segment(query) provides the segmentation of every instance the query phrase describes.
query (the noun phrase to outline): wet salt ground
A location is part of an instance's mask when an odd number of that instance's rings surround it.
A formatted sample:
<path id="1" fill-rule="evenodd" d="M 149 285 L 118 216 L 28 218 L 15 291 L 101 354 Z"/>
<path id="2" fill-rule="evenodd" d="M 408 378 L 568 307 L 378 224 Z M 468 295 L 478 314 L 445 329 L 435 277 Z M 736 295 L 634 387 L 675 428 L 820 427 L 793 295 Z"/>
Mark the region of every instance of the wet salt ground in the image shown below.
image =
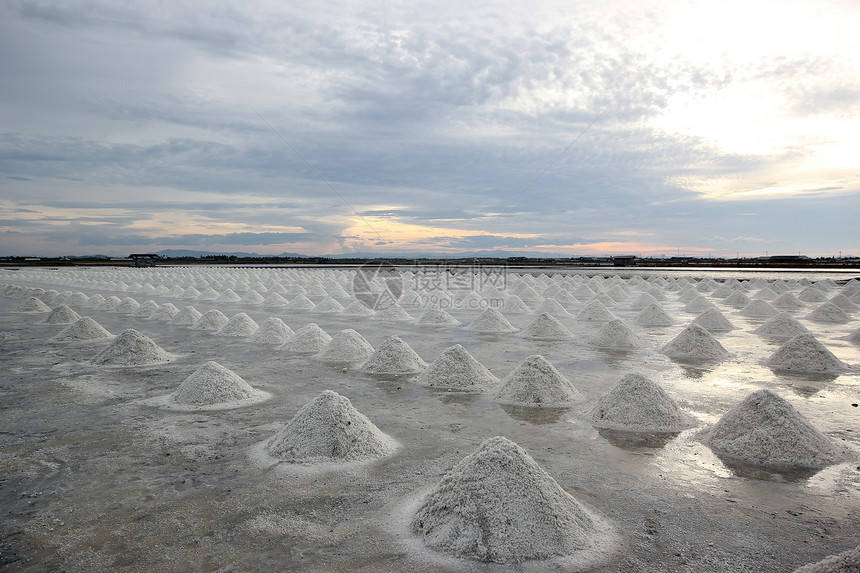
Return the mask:
<path id="1" fill-rule="evenodd" d="M 767 387 L 784 396 L 823 432 L 856 453 L 860 450 L 858 415 L 860 347 L 840 339 L 859 326 L 856 318 L 843 326 L 801 321 L 836 355 L 855 369 L 838 377 L 785 376 L 759 364 L 780 346 L 751 333 L 760 323 L 714 301 L 739 330 L 715 335 L 734 356 L 716 363 L 679 363 L 656 352 L 693 319 L 671 293 L 663 306 L 678 322 L 675 326 L 648 330 L 633 324 L 632 298 L 611 310 L 643 338 L 644 348 L 632 354 L 594 350 L 585 340 L 601 326 L 576 321 L 575 314 L 584 304 L 569 307 L 574 316 L 559 319 L 576 335 L 570 342 L 536 342 L 509 335 L 478 335 L 459 328 L 439 329 L 309 312 L 285 312 L 238 304 L 190 302 L 202 312 L 216 307 L 228 316 L 244 311 L 258 322 L 277 315 L 294 329 L 315 321 L 330 334 L 353 327 L 376 347 L 390 334 L 398 334 L 428 362 L 458 342 L 501 378 L 531 354 L 542 353 L 584 394 L 582 405 L 562 411 L 501 406 L 486 395 L 453 393 L 421 387 L 407 379 L 379 379 L 245 341 L 104 311 L 78 309 L 116 334 L 134 327 L 177 356 L 172 363 L 148 368 L 104 369 L 82 364 L 108 343 L 56 344 L 46 340 L 63 327 L 40 325 L 41 316 L 12 313 L 21 300 L 0 296 L 2 466 L 0 506 L 4 514 L 0 560 L 9 570 L 320 570 L 458 570 L 416 549 L 401 526 L 400 508 L 414 493 L 436 483 L 447 470 L 487 438 L 502 434 L 519 444 L 568 491 L 612 519 L 626 541 L 597 571 L 783 571 L 856 546 L 860 521 L 860 463 L 857 458 L 815 473 L 770 471 L 717 458 L 694 435 L 754 390 Z M 247 459 L 247 449 L 276 432 L 303 404 L 325 389 L 337 390 L 404 447 L 393 457 L 359 469 L 328 474 L 290 473 L 259 470 Z M 702 424 L 668 439 L 594 429 L 579 414 L 630 370 L 640 370 L 659 383 Z M 206 413 L 169 412 L 142 405 L 142 399 L 167 394 L 206 360 L 215 360 L 275 397 L 268 402 L 243 409 Z M 71 288 L 85 292 L 180 304 L 175 298 Z M 513 314 L 506 317 L 521 329 L 535 317 Z M 452 310 L 465 325 L 478 311 Z M 802 318 L 812 306 L 793 314 Z"/>

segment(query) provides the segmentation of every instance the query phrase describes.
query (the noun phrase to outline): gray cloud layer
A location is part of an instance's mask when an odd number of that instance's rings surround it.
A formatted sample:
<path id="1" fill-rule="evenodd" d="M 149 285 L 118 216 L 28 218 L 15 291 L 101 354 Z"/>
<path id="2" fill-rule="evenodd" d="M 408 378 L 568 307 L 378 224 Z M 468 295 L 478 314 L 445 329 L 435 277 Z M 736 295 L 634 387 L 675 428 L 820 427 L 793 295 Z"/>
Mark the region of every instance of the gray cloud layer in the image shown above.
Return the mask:
<path id="1" fill-rule="evenodd" d="M 674 95 L 719 92 L 744 76 L 794 81 L 820 64 L 817 59 L 752 62 L 747 70 L 700 63 L 681 55 L 663 60 L 628 39 L 648 36 L 649 17 L 620 2 L 602 13 L 587 3 L 569 5 L 549 18 L 544 10 L 503 4 L 492 10 L 409 3 L 391 5 L 381 14 L 358 2 L 318 8 L 229 3 L 204 10 L 188 4 L 7 2 L 0 10 L 0 71 L 3 75 L 0 145 L 0 212 L 9 250 L 115 248 L 233 245 L 262 246 L 302 245 L 309 254 L 367 246 L 377 235 L 364 228 L 366 245 L 353 242 L 362 219 L 405 224 L 428 229 L 408 247 L 436 250 L 494 248 L 533 250 L 534 245 L 584 245 L 623 243 L 760 251 L 766 243 L 786 250 L 833 249 L 847 240 L 839 225 L 857 215 L 853 183 L 808 197 L 763 201 L 711 201 L 676 182 L 686 177 L 740 179 L 797 162 L 806 151 L 756 156 L 726 153 L 697 137 L 663 133 L 649 122 L 667 109 Z M 850 85 L 814 84 L 805 89 L 786 88 L 799 115 L 857 110 L 860 90 Z M 162 228 L 143 233 L 132 224 L 142 218 L 155 224 L 178 213 L 210 226 L 211 233 Z M 802 235 L 785 231 L 791 220 L 820 212 L 829 222 Z"/>

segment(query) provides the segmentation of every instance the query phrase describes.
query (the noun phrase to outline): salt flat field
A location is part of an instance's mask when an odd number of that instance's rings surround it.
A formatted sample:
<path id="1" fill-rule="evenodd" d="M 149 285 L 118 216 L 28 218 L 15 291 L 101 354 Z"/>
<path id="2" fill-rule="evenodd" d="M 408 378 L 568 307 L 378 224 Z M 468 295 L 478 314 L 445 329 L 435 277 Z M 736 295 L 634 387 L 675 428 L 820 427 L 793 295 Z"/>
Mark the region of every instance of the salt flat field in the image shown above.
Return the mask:
<path id="1" fill-rule="evenodd" d="M 354 269 L 209 267 L 9 269 L 0 271 L 0 461 L 0 564 L 8 571 L 789 571 L 859 546 L 860 511 L 860 280 L 839 272 L 668 271 L 405 267 L 371 265 Z"/>

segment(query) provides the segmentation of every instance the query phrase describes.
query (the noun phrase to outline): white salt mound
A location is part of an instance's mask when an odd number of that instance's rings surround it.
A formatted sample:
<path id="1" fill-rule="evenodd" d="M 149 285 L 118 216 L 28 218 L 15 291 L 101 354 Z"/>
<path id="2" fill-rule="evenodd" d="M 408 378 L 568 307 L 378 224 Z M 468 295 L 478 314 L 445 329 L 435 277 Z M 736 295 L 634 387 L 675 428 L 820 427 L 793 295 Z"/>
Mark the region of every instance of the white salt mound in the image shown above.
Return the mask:
<path id="1" fill-rule="evenodd" d="M 849 315 L 841 308 L 831 302 L 826 302 L 808 314 L 805 318 L 812 321 L 826 323 L 842 324 L 850 321 Z"/>
<path id="2" fill-rule="evenodd" d="M 339 313 L 345 310 L 344 306 L 340 304 L 337 300 L 329 296 L 325 298 L 318 303 L 317 303 L 313 310 L 316 312 L 325 313 Z"/>
<path id="3" fill-rule="evenodd" d="M 357 316 L 355 317 L 373 316 L 376 312 L 364 304 L 363 302 L 356 300 L 347 305 L 340 314 L 346 316 Z"/>
<path id="4" fill-rule="evenodd" d="M 81 318 L 81 316 L 67 305 L 62 304 L 53 309 L 53 310 L 45 319 L 45 324 L 69 324 L 73 323 Z"/>
<path id="5" fill-rule="evenodd" d="M 495 392 L 495 397 L 502 401 L 516 404 L 546 406 L 565 406 L 580 400 L 580 394 L 569 380 L 565 377 L 545 358 L 540 355 L 531 355 L 506 377 L 499 388 Z"/>
<path id="6" fill-rule="evenodd" d="M 151 319 L 166 322 L 171 322 L 175 316 L 179 313 L 179 309 L 170 302 L 163 304 L 150 316 Z"/>
<path id="7" fill-rule="evenodd" d="M 465 327 L 468 330 L 480 333 L 507 333 L 517 331 L 498 309 L 490 307 L 481 312 L 470 324 Z"/>
<path id="8" fill-rule="evenodd" d="M 330 390 L 326 390 L 302 407 L 291 421 L 280 431 L 264 443 L 265 452 L 278 461 L 291 464 L 341 463 L 376 460 L 392 454 L 396 449 L 397 443 L 381 431 L 364 415 L 354 408 L 348 399 Z"/>
<path id="9" fill-rule="evenodd" d="M 570 314 L 560 302 L 555 298 L 550 297 L 545 299 L 535 310 L 536 313 L 541 313 L 545 312 L 557 317 L 563 317 L 570 316 Z"/>
<path id="10" fill-rule="evenodd" d="M 315 323 L 309 323 L 298 329 L 279 349 L 300 353 L 317 353 L 327 346 L 333 338 Z"/>
<path id="11" fill-rule="evenodd" d="M 729 353 L 725 349 L 707 330 L 696 324 L 690 324 L 671 341 L 662 347 L 660 352 L 672 358 L 689 359 L 717 359 L 727 357 Z"/>
<path id="12" fill-rule="evenodd" d="M 93 364 L 109 366 L 132 366 L 162 363 L 170 360 L 171 356 L 154 342 L 151 338 L 133 329 L 127 329 L 122 333 L 109 345 L 92 359 Z"/>
<path id="13" fill-rule="evenodd" d="M 49 312 L 52 310 L 49 306 L 39 299 L 35 297 L 30 297 L 17 307 L 14 312 L 25 313 L 44 313 Z"/>
<path id="14" fill-rule="evenodd" d="M 218 309 L 211 309 L 202 315 L 191 327 L 192 330 L 205 331 L 217 331 L 224 327 L 230 320 Z"/>
<path id="15" fill-rule="evenodd" d="M 786 342 L 773 354 L 765 361 L 765 365 L 777 370 L 791 371 L 805 373 L 838 373 L 846 370 L 847 366 L 810 333 L 803 333 L 797 335 Z"/>
<path id="16" fill-rule="evenodd" d="M 860 546 L 835 555 L 829 556 L 815 563 L 805 565 L 795 570 L 793 573 L 860 573 Z"/>
<path id="17" fill-rule="evenodd" d="M 269 317 L 260 324 L 258 329 L 248 338 L 248 342 L 262 344 L 282 345 L 294 334 L 291 328 L 287 325 L 279 317 Z"/>
<path id="18" fill-rule="evenodd" d="M 741 309 L 740 314 L 753 318 L 768 318 L 776 315 L 780 312 L 768 302 L 760 299 L 754 299 Z"/>
<path id="19" fill-rule="evenodd" d="M 590 337 L 589 342 L 596 347 L 601 348 L 619 350 L 635 350 L 641 347 L 641 340 L 623 320 L 617 319 L 613 319 L 601 327 L 595 334 Z"/>
<path id="20" fill-rule="evenodd" d="M 599 322 L 608 322 L 618 317 L 616 317 L 600 300 L 591 300 L 580 312 L 577 316 L 577 319 L 581 320 Z"/>
<path id="21" fill-rule="evenodd" d="M 544 312 L 539 315 L 522 331 L 521 336 L 525 338 L 537 340 L 568 340 L 573 338 L 573 334 L 556 318 L 547 312 Z"/>
<path id="22" fill-rule="evenodd" d="M 202 317 L 202 313 L 192 306 L 186 306 L 175 315 L 172 320 L 173 325 L 190 326 L 197 322 Z"/>
<path id="23" fill-rule="evenodd" d="M 724 303 L 728 305 L 740 308 L 744 307 L 752 301 L 749 298 L 744 292 L 740 290 L 736 290 L 731 294 L 724 299 Z"/>
<path id="24" fill-rule="evenodd" d="M 396 303 L 384 309 L 377 310 L 373 317 L 375 320 L 396 322 L 412 321 L 413 317 L 399 304 Z"/>
<path id="25" fill-rule="evenodd" d="M 89 317 L 83 317 L 66 327 L 50 340 L 60 342 L 86 341 L 106 339 L 114 336 L 105 329 L 97 322 L 93 319 Z"/>
<path id="26" fill-rule="evenodd" d="M 384 375 L 400 375 L 417 374 L 424 370 L 427 366 L 426 362 L 404 341 L 395 335 L 385 339 L 373 353 L 363 366 L 362 371 L 373 374 Z"/>
<path id="27" fill-rule="evenodd" d="M 416 382 L 423 385 L 440 388 L 477 391 L 497 384 L 498 380 L 485 366 L 478 361 L 460 345 L 458 344 L 448 348 L 438 357 L 417 377 Z"/>
<path id="28" fill-rule="evenodd" d="M 445 310 L 438 307 L 428 307 L 418 320 L 417 323 L 423 326 L 455 326 L 460 324 L 460 322 Z"/>
<path id="29" fill-rule="evenodd" d="M 353 329 L 343 329 L 335 334 L 328 344 L 314 357 L 322 362 L 331 363 L 348 363 L 361 362 L 367 359 L 374 351 L 372 345 L 359 333 Z"/>
<path id="30" fill-rule="evenodd" d="M 732 330 L 736 328 L 722 313 L 719 309 L 713 307 L 704 311 L 691 322 L 703 327 L 710 332 L 720 332 Z"/>
<path id="31" fill-rule="evenodd" d="M 675 401 L 657 384 L 641 374 L 631 372 L 625 376 L 606 393 L 599 398 L 596 405 L 587 412 L 591 422 L 595 426 L 627 431 L 646 432 L 676 432 L 694 425 L 694 419 L 682 411 Z"/>
<path id="32" fill-rule="evenodd" d="M 303 294 L 300 294 L 295 297 L 287 304 L 286 308 L 292 310 L 311 310 L 316 306 L 314 302 L 309 299 L 308 297 Z"/>
<path id="33" fill-rule="evenodd" d="M 261 402 L 270 398 L 271 394 L 255 389 L 236 373 L 213 361 L 209 361 L 199 368 L 181 383 L 175 392 L 168 396 L 164 406 L 192 410 L 209 410 L 224 409 L 243 406 Z"/>
<path id="34" fill-rule="evenodd" d="M 638 325 L 647 327 L 670 326 L 674 324 L 674 320 L 656 303 L 650 303 L 636 315 L 634 320 Z"/>
<path id="35" fill-rule="evenodd" d="M 238 313 L 230 318 L 228 322 L 216 333 L 221 336 L 242 337 L 247 337 L 255 333 L 259 327 L 257 323 L 245 313 Z"/>
<path id="36" fill-rule="evenodd" d="M 133 298 L 129 297 L 121 300 L 120 304 L 116 306 L 111 311 L 122 314 L 131 314 L 137 310 L 140 306 L 139 302 Z"/>
<path id="37" fill-rule="evenodd" d="M 800 334 L 809 332 L 807 328 L 786 312 L 783 312 L 769 319 L 763 324 L 754 330 L 755 333 L 767 337 L 788 339 Z"/>
<path id="38" fill-rule="evenodd" d="M 764 464 L 818 468 L 839 462 L 844 456 L 831 440 L 819 431 L 787 401 L 769 390 L 763 389 L 753 393 L 728 412 L 712 427 L 701 432 L 700 439 L 717 453 L 748 461 Z"/>
<path id="39" fill-rule="evenodd" d="M 411 521 L 411 530 L 420 536 L 427 547 L 457 557 L 483 562 L 509 564 L 589 553 L 592 562 L 602 557 L 608 538 L 613 537 L 611 528 L 603 517 L 571 496 L 518 445 L 504 437 L 494 437 L 484 442 L 478 449 L 455 465 L 422 500 Z"/>

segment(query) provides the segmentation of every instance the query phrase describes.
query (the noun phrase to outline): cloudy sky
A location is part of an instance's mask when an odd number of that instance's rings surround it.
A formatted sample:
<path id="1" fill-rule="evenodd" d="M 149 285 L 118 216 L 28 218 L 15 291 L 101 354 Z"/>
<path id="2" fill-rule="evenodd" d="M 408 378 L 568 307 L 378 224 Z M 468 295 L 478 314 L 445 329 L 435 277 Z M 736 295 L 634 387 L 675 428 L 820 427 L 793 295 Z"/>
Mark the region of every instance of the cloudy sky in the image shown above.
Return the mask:
<path id="1" fill-rule="evenodd" d="M 860 254 L 860 2 L 846 1 L 666 0 L 440 2 L 360 0 L 322 3 L 244 0 L 240 2 L 6 0 L 0 12 L 0 255 L 124 254 L 172 249 L 319 254 L 370 253 L 548 252 L 570 256 L 616 254 L 664 255 Z"/>

